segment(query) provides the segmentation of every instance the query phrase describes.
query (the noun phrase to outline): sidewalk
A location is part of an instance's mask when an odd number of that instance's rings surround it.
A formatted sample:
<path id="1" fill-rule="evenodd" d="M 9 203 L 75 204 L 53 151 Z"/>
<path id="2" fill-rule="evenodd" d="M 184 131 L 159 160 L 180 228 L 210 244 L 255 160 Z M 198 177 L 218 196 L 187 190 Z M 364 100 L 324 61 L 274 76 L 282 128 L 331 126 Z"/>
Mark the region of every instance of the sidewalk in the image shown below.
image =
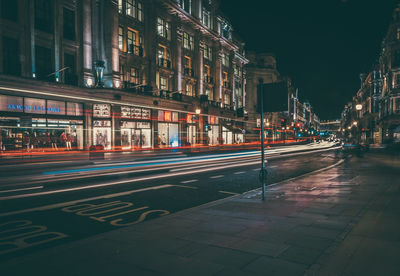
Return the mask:
<path id="1" fill-rule="evenodd" d="M 266 202 L 260 201 L 260 191 L 255 191 L 177 213 L 68 244 L 48 249 L 0 264 L 2 275 L 400 275 L 400 266 L 398 259 L 400 252 L 400 171 L 379 161 L 379 157 L 370 158 L 354 158 L 336 167 L 300 178 L 268 187 Z"/>

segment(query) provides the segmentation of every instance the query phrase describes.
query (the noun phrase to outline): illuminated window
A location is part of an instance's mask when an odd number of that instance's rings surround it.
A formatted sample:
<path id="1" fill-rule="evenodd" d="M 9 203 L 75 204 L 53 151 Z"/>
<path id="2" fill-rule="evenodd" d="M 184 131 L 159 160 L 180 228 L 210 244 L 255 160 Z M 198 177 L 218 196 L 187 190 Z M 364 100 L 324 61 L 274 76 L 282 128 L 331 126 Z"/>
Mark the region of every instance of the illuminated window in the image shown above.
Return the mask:
<path id="1" fill-rule="evenodd" d="M 192 11 L 192 0 L 181 0 L 179 1 L 182 8 L 189 13 L 193 12 Z"/>
<path id="2" fill-rule="evenodd" d="M 160 77 L 160 85 L 159 89 L 162 90 L 167 90 L 168 88 L 168 79 L 165 77 Z"/>
<path id="3" fill-rule="evenodd" d="M 207 95 L 209 100 L 213 100 L 213 95 L 212 90 L 211 90 L 208 88 L 205 89 L 205 94 Z"/>
<path id="4" fill-rule="evenodd" d="M 119 26 L 118 41 L 119 50 L 122 51 L 124 51 L 123 42 L 124 34 L 123 27 Z"/>
<path id="5" fill-rule="evenodd" d="M 120 72 L 120 77 L 121 83 L 124 83 L 125 79 L 124 74 L 125 73 L 124 66 L 120 65 L 120 69 L 119 74 Z"/>
<path id="6" fill-rule="evenodd" d="M 212 61 L 212 47 L 211 47 L 206 44 L 204 47 L 203 57 L 208 60 Z"/>
<path id="7" fill-rule="evenodd" d="M 194 40 L 193 36 L 189 35 L 188 33 L 184 32 L 183 35 L 183 47 L 186 49 L 190 50 L 194 50 Z"/>
<path id="8" fill-rule="evenodd" d="M 165 38 L 169 40 L 171 39 L 171 30 L 170 23 L 161 18 L 157 18 L 157 34 L 160 36 Z"/>
<path id="9" fill-rule="evenodd" d="M 143 55 L 142 48 L 142 38 L 143 37 L 139 36 L 139 32 L 128 27 L 127 38 L 128 53 L 130 53 L 141 56 Z"/>
<path id="10" fill-rule="evenodd" d="M 126 0 L 126 10 L 125 8 L 126 15 L 133 17 L 142 22 L 143 20 L 143 6 L 141 1 L 137 0 Z"/>
<path id="11" fill-rule="evenodd" d="M 170 53 L 168 49 L 164 46 L 160 44 L 159 45 L 157 52 L 157 59 L 158 65 L 162 67 L 171 68 Z"/>
<path id="12" fill-rule="evenodd" d="M 211 15 L 210 11 L 206 10 L 208 9 L 203 9 L 202 18 L 202 22 L 206 27 L 211 28 Z"/>
<path id="13" fill-rule="evenodd" d="M 228 55 L 224 53 L 222 53 L 222 64 L 227 67 L 229 67 L 229 55 Z"/>
<path id="14" fill-rule="evenodd" d="M 184 93 L 188 96 L 194 96 L 193 89 L 193 85 L 191 84 L 186 84 L 185 91 L 187 93 Z"/>
<path id="15" fill-rule="evenodd" d="M 228 88 L 229 85 L 228 74 L 227 72 L 223 72 L 223 78 L 221 82 L 222 82 L 221 85 L 226 88 Z"/>
<path id="16" fill-rule="evenodd" d="M 118 9 L 119 13 L 122 13 L 123 9 L 123 0 L 118 0 Z"/>
<path id="17" fill-rule="evenodd" d="M 224 97 L 224 104 L 226 105 L 230 105 L 230 95 L 229 94 L 225 94 Z"/>
<path id="18" fill-rule="evenodd" d="M 186 56 L 184 56 L 184 74 L 189 76 L 193 76 L 192 65 L 192 61 L 190 57 Z"/>
<path id="19" fill-rule="evenodd" d="M 129 82 L 133 84 L 140 84 L 139 71 L 140 70 L 136 70 L 138 69 L 132 67 L 131 69 L 130 67 L 130 77 Z"/>

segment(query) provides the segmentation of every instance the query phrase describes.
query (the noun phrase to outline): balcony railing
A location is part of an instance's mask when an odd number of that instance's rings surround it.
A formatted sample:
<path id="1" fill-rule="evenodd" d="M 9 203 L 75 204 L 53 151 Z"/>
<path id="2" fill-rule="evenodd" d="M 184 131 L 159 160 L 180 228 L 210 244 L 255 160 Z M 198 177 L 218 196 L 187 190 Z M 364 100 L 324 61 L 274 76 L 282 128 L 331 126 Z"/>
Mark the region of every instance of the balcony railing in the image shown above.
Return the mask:
<path id="1" fill-rule="evenodd" d="M 194 77 L 194 73 L 193 69 L 189 68 L 184 68 L 184 75 L 192 77 Z"/>
<path id="2" fill-rule="evenodd" d="M 169 68 L 170 70 L 171 66 L 171 61 L 167 59 L 161 58 L 159 58 L 158 61 L 158 66 L 166 68 Z"/>
<path id="3" fill-rule="evenodd" d="M 133 44 L 129 44 L 128 47 L 128 53 L 137 55 L 138 56 L 143 57 L 143 47 L 139 45 L 140 46 Z"/>

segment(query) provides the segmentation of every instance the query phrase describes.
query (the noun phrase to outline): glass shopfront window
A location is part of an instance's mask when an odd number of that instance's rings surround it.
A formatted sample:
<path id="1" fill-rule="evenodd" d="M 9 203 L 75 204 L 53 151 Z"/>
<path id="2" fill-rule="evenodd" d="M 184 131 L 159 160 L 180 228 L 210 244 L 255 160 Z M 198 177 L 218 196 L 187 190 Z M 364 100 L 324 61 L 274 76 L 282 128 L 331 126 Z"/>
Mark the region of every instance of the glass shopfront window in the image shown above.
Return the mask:
<path id="1" fill-rule="evenodd" d="M 94 120 L 93 123 L 93 145 L 101 145 L 107 150 L 111 149 L 111 121 L 107 120 Z"/>
<path id="2" fill-rule="evenodd" d="M 212 145 L 218 145 L 219 143 L 218 139 L 219 137 L 219 126 L 217 125 L 210 125 L 209 128 L 208 132 L 209 144 Z"/>
<path id="3" fill-rule="evenodd" d="M 178 147 L 179 145 L 179 125 L 176 123 L 158 123 L 158 145 L 161 147 Z"/>
<path id="4" fill-rule="evenodd" d="M 147 148 L 151 148 L 152 143 L 151 142 L 151 122 L 122 122 L 121 133 L 121 145 L 123 149 L 132 149 Z"/>
<path id="5" fill-rule="evenodd" d="M 226 128 L 224 127 L 222 127 L 222 134 L 223 144 L 232 144 L 233 142 L 233 133 Z"/>
<path id="6" fill-rule="evenodd" d="M 63 120 L 42 118 L 22 117 L 0 117 L 0 151 L 17 150 L 72 150 L 79 150 L 83 149 L 83 120 Z"/>

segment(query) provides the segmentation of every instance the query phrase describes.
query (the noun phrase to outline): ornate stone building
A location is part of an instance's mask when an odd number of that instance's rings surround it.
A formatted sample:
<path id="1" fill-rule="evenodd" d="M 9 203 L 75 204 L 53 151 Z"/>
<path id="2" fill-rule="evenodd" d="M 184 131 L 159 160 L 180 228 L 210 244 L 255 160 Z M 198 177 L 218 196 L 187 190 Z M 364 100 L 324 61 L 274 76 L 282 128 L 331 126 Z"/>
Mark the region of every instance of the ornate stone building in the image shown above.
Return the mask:
<path id="1" fill-rule="evenodd" d="M 162 147 L 191 146 L 198 144 L 229 144 L 243 142 L 244 114 L 246 99 L 244 66 L 248 61 L 244 54 L 244 44 L 234 38 L 232 26 L 227 19 L 219 13 L 218 0 L 21 0 L 12 1 L 0 0 L 0 106 L 1 150 L 57 146 L 82 149 L 94 144 L 102 144 L 107 148 L 120 147 L 124 149 Z"/>

